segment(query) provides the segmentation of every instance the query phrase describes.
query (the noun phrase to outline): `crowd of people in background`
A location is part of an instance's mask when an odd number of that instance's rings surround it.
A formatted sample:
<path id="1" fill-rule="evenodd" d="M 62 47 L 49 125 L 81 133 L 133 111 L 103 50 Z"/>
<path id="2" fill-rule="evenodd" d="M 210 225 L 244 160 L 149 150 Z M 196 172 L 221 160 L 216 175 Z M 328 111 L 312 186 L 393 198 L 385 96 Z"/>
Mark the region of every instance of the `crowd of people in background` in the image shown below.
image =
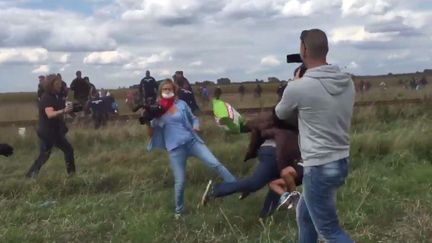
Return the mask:
<path id="1" fill-rule="evenodd" d="M 419 91 L 423 89 L 427 86 L 428 82 L 427 78 L 424 76 L 420 77 L 422 78 L 414 77 L 410 78 L 412 79 L 404 79 L 406 80 L 400 79 L 397 84 L 398 86 L 407 89 L 412 90 Z M 361 79 L 355 82 L 355 88 L 357 93 L 362 94 L 367 92 L 371 90 L 373 84 L 369 81 Z M 381 91 L 386 91 L 390 86 L 389 82 L 384 80 L 383 81 L 379 81 L 377 86 L 378 86 Z"/>
<path id="2" fill-rule="evenodd" d="M 405 88 L 418 91 L 423 89 L 424 88 L 425 88 L 428 83 L 428 82 L 425 76 L 421 77 L 423 78 L 419 78 L 413 77 L 409 82 L 407 81 L 404 82 L 402 81 L 405 87 Z"/>
<path id="3" fill-rule="evenodd" d="M 115 100 L 114 96 L 108 91 L 103 89 L 98 90 L 94 84 L 90 82 L 89 76 L 82 77 L 82 72 L 77 70 L 76 76 L 72 81 L 69 87 L 62 77 L 60 73 L 56 74 L 56 75 L 61 82 L 61 88 L 59 92 L 56 96 L 60 97 L 61 100 L 65 105 L 69 99 L 75 108 L 76 112 L 73 112 L 67 115 L 72 119 L 79 119 L 87 116 L 91 116 L 93 120 L 95 129 L 105 125 L 111 116 L 118 114 L 118 104 Z M 47 77 L 42 75 L 38 77 L 39 79 L 37 95 L 39 103 L 44 93 L 48 92 L 49 83 Z M 73 98 L 69 97 L 69 90 L 73 91 Z"/>

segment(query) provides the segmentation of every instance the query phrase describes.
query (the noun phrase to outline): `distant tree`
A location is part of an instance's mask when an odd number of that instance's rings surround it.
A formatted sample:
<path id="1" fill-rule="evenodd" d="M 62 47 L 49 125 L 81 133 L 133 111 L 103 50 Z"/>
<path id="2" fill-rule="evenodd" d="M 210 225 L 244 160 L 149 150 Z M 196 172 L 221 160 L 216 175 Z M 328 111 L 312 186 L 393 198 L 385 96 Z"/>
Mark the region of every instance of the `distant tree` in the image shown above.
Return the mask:
<path id="1" fill-rule="evenodd" d="M 216 84 L 214 83 L 216 82 L 207 80 L 202 82 L 204 83 L 202 84 L 207 85 L 211 85 L 209 86 L 214 85 Z"/>
<path id="2" fill-rule="evenodd" d="M 274 77 L 268 77 L 268 82 L 271 83 L 280 82 L 280 80 L 278 78 Z"/>
<path id="3" fill-rule="evenodd" d="M 217 83 L 218 85 L 229 84 L 231 83 L 231 80 L 228 78 L 219 78 L 218 80 L 217 78 Z"/>

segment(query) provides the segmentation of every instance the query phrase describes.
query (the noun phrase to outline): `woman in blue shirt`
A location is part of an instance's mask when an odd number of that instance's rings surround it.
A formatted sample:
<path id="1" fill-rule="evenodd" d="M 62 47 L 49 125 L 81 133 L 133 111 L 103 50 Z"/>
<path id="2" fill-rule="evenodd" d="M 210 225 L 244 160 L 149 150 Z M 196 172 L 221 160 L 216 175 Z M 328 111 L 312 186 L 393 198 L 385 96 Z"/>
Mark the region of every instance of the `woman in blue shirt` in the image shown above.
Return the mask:
<path id="1" fill-rule="evenodd" d="M 175 181 L 174 190 L 175 188 L 175 217 L 179 218 L 184 208 L 183 197 L 184 199 L 184 190 L 186 162 L 189 156 L 193 156 L 203 161 L 205 165 L 217 173 L 226 182 L 232 182 L 236 181 L 235 177 L 220 163 L 207 147 L 197 133 L 199 130 L 199 122 L 197 117 L 193 115 L 189 107 L 184 101 L 177 99 L 176 92 L 178 88 L 172 80 L 168 79 L 161 83 L 159 90 L 159 103 L 165 112 L 161 117 L 153 119 L 150 124 L 151 124 L 150 134 L 151 138 L 148 147 L 150 151 L 155 148 L 159 148 L 167 150 L 169 155 L 170 165 L 174 175 Z"/>

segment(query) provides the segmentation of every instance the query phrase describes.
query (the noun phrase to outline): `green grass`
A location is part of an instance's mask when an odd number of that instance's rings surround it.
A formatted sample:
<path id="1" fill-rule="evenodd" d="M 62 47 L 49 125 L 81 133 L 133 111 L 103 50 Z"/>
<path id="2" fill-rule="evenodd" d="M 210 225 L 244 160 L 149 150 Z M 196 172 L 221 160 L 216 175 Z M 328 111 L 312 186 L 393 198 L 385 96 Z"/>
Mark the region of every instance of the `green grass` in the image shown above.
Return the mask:
<path id="1" fill-rule="evenodd" d="M 0 242 L 256 242 L 296 242 L 295 212 L 279 212 L 262 225 L 257 217 L 267 189 L 262 190 L 243 201 L 238 201 L 235 195 L 215 202 L 204 208 L 196 208 L 208 179 L 221 180 L 195 159 L 190 159 L 187 167 L 186 206 L 185 216 L 178 221 L 173 220 L 173 181 L 166 154 L 162 152 L 147 153 L 146 149 L 147 139 L 144 127 L 137 125 L 134 120 L 126 124 L 115 124 L 97 131 L 85 128 L 72 128 L 69 137 L 75 149 L 78 173 L 76 177 L 67 180 L 62 154 L 56 150 L 35 181 L 24 179 L 24 174 L 38 154 L 38 143 L 32 127 L 25 138 L 18 138 L 16 128 L 0 128 L 1 140 L 10 142 L 16 149 L 15 156 L 8 158 L 0 157 Z M 432 168 L 431 157 L 432 113 L 429 107 L 418 107 L 357 109 L 353 122 L 350 173 L 346 183 L 338 194 L 338 208 L 341 221 L 344 227 L 357 242 L 429 242 L 432 237 Z M 245 135 L 226 135 L 215 127 L 212 119 L 204 118 L 202 136 L 216 156 L 238 177 L 246 176 L 253 170 L 254 162 L 241 163 L 249 138 Z"/>

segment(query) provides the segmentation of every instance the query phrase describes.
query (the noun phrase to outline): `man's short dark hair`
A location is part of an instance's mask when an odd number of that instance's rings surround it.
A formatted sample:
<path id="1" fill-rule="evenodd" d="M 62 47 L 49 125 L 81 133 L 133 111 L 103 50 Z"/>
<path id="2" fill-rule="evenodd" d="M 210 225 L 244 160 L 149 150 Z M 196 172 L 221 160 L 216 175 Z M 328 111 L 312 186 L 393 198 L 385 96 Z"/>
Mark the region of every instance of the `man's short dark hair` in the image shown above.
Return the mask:
<path id="1" fill-rule="evenodd" d="M 309 30 L 306 30 L 302 31 L 300 38 L 300 39 L 303 43 L 308 51 L 308 54 L 313 58 L 319 58 L 326 57 L 329 48 L 328 47 L 328 41 L 325 32 L 319 29 L 313 29 Z"/>

